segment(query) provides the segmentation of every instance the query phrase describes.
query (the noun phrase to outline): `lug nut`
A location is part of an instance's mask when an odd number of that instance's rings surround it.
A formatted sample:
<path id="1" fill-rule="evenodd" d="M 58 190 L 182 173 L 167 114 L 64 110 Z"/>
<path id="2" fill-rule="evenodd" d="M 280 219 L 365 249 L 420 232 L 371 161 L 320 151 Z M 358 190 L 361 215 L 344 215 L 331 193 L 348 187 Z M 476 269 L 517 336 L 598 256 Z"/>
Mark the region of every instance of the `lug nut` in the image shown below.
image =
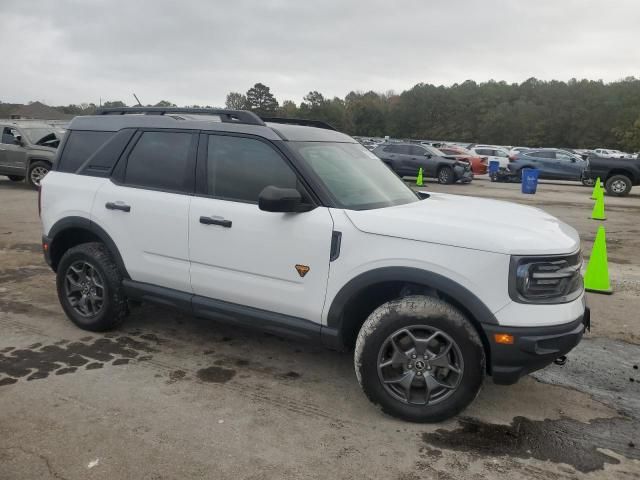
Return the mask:
<path id="1" fill-rule="evenodd" d="M 422 372 L 418 371 L 417 374 L 419 376 L 423 375 L 422 374 Z"/>
<path id="2" fill-rule="evenodd" d="M 411 357 L 412 359 L 416 359 L 417 357 L 414 353 Z"/>

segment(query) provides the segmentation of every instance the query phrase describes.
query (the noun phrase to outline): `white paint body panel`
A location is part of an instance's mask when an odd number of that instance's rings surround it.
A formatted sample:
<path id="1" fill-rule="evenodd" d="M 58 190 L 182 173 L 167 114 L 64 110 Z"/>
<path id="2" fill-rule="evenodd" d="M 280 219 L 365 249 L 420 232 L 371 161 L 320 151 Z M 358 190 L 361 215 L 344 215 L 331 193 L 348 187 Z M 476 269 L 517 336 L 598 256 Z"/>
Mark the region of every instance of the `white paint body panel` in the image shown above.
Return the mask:
<path id="1" fill-rule="evenodd" d="M 327 208 L 319 207 L 309 212 L 293 214 L 266 212 L 260 210 L 256 204 L 242 203 L 209 198 L 193 197 L 189 217 L 190 238 L 191 278 L 194 294 L 298 317 L 319 323 L 324 302 L 329 266 L 330 249 L 333 223 Z M 232 221 L 232 228 L 200 224 L 200 216 L 216 216 Z M 296 264 L 307 265 L 311 269 L 304 277 L 300 276 L 295 268 Z"/>
<path id="2" fill-rule="evenodd" d="M 103 184 L 96 194 L 92 212 L 92 220 L 106 231 L 117 245 L 131 279 L 138 281 L 191 293 L 188 251 L 188 213 L 191 196 L 116 185 L 108 179 L 103 179 Z M 104 205 L 108 202 L 123 202 L 131 207 L 131 211 L 107 210 Z"/>
<path id="3" fill-rule="evenodd" d="M 576 230 L 540 209 L 497 200 L 438 193 L 430 193 L 431 197 L 420 202 L 380 209 L 361 211 L 347 211 L 347 216 L 360 231 L 394 237 L 506 254 L 522 255 L 555 254 L 566 254 L 578 251 L 580 244 L 579 236 Z"/>
<path id="4" fill-rule="evenodd" d="M 319 207 L 306 213 L 284 214 L 260 211 L 257 205 L 119 186 L 107 179 L 51 171 L 43 181 L 43 201 L 42 222 L 45 234 L 60 219 L 73 216 L 90 219 L 107 232 L 114 241 L 133 280 L 301 318 L 325 325 L 332 301 L 343 286 L 362 273 L 382 267 L 411 267 L 439 274 L 475 293 L 503 326 L 541 326 L 567 323 L 579 317 L 584 309 L 584 295 L 571 303 L 556 305 L 527 305 L 513 302 L 508 295 L 509 255 L 568 254 L 579 249 L 579 238 L 575 230 L 539 209 L 499 201 L 433 193 L 429 199 L 407 205 L 366 211 L 354 211 Z M 340 257 L 333 262 L 329 261 L 332 230 L 342 232 Z M 200 224 L 199 216 L 218 216 L 232 221 L 232 228 Z M 105 203 L 118 201 L 131 205 L 130 213 L 105 209 Z M 309 265 L 310 272 L 302 278 L 295 269 L 296 264 Z"/>
<path id="5" fill-rule="evenodd" d="M 50 171 L 41 182 L 41 198 L 42 204 L 41 221 L 44 234 L 48 233 L 55 223 L 64 218 L 73 217 L 80 217 L 90 219 L 90 214 L 95 194 L 106 179 L 87 176 L 80 177 L 74 174 L 55 171 Z"/>

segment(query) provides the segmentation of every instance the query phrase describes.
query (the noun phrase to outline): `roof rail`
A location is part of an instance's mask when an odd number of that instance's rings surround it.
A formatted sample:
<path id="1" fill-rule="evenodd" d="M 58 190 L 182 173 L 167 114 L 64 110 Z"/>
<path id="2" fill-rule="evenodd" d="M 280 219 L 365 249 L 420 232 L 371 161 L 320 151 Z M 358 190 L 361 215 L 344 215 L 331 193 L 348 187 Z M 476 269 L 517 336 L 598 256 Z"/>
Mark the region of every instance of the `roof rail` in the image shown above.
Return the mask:
<path id="1" fill-rule="evenodd" d="M 269 117 L 260 117 L 265 122 L 287 124 L 304 126 L 320 128 L 337 131 L 333 126 L 326 122 L 318 120 L 305 119 L 293 118 Z"/>
<path id="2" fill-rule="evenodd" d="M 249 111 L 241 110 L 214 109 L 208 108 L 154 107 L 125 107 L 119 108 L 99 108 L 96 112 L 97 115 L 118 115 L 133 114 L 162 115 L 178 113 L 193 114 L 206 114 L 219 116 L 222 122 L 229 123 L 238 123 L 265 126 L 264 121 L 254 113 Z"/>

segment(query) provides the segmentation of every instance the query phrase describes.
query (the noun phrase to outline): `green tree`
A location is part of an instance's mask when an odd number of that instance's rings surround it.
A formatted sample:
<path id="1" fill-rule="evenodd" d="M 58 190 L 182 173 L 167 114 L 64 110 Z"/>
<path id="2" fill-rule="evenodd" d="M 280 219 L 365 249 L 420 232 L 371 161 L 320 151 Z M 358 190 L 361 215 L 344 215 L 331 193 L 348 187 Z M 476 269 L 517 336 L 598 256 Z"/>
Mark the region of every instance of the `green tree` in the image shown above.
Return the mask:
<path id="1" fill-rule="evenodd" d="M 105 101 L 102 106 L 105 108 L 123 108 L 128 106 L 123 102 L 118 100 L 119 101 Z"/>
<path id="2" fill-rule="evenodd" d="M 226 108 L 236 110 L 242 110 L 248 108 L 247 100 L 246 96 L 240 93 L 236 92 L 230 92 L 226 97 L 226 103 L 225 101 Z"/>
<path id="3" fill-rule="evenodd" d="M 248 90 L 246 95 L 247 101 L 247 107 L 259 115 L 274 115 L 277 111 L 279 106 L 278 102 L 267 86 L 261 83 L 256 83 L 253 87 Z"/>
<path id="4" fill-rule="evenodd" d="M 160 101 L 153 106 L 156 107 L 163 107 L 167 108 L 172 107 L 176 107 L 176 104 L 173 103 L 166 100 L 162 100 Z"/>

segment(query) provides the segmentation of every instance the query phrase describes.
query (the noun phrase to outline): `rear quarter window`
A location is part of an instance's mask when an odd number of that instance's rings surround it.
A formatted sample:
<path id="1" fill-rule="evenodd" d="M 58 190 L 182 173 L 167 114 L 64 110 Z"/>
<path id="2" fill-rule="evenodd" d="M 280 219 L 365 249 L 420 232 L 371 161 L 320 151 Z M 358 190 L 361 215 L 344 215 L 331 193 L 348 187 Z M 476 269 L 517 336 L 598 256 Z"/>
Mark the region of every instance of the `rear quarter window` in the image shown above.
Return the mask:
<path id="1" fill-rule="evenodd" d="M 62 172 L 75 173 L 82 164 L 113 136 L 115 132 L 95 131 L 81 131 L 78 130 L 70 132 L 59 161 L 57 170 Z"/>

